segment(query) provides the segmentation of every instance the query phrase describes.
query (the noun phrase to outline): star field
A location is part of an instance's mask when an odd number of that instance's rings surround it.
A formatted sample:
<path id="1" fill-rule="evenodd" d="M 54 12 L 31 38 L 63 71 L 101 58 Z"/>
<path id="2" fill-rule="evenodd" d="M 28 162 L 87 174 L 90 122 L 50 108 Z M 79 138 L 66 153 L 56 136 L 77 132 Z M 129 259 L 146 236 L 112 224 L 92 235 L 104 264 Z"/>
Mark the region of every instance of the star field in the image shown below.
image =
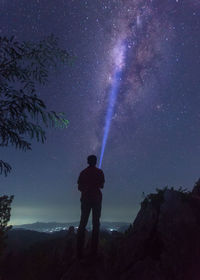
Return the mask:
<path id="1" fill-rule="evenodd" d="M 109 221 L 128 221 L 132 222 L 139 208 L 143 193 L 153 192 L 156 187 L 173 186 L 180 186 L 191 188 L 199 176 L 200 155 L 200 94 L 199 76 L 200 72 L 200 5 L 198 0 L 125 0 L 112 1 L 84 0 L 55 1 L 51 0 L 9 1 L 1 0 L 0 36 L 10 36 L 14 35 L 16 39 L 37 41 L 52 33 L 59 38 L 61 47 L 66 48 L 72 56 L 72 62 L 65 66 L 61 66 L 50 74 L 48 85 L 37 89 L 40 97 L 44 99 L 49 109 L 65 113 L 70 123 L 68 128 L 63 130 L 47 130 L 47 142 L 43 144 L 33 142 L 33 151 L 24 153 L 10 147 L 1 149 L 1 159 L 9 162 L 14 169 L 7 178 L 1 177 L 2 193 L 15 194 L 11 222 L 15 224 L 39 221 L 78 221 L 80 212 L 79 195 L 76 184 L 79 173 L 86 165 L 87 154 L 96 153 L 99 159 L 103 136 L 110 89 L 113 82 L 113 74 L 117 64 L 123 67 L 119 90 L 112 117 L 111 125 L 102 165 L 105 174 L 106 182 L 103 194 L 103 206 L 102 219 Z M 125 49 L 124 55 L 120 58 L 122 44 Z"/>

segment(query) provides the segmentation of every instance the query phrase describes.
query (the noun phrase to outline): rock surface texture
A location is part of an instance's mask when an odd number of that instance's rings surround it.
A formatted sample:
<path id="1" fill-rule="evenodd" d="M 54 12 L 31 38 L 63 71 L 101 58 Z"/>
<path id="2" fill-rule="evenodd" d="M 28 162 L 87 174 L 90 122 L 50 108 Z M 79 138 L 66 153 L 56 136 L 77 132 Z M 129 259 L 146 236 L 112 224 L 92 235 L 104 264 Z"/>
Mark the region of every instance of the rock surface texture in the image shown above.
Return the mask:
<path id="1" fill-rule="evenodd" d="M 200 197 L 192 193 L 188 193 L 181 191 L 176 191 L 172 189 L 159 190 L 157 194 L 151 194 L 141 203 L 141 208 L 134 222 L 132 230 L 122 243 L 118 253 L 118 259 L 115 265 L 116 274 L 119 280 L 127 280 L 131 279 L 144 280 L 187 280 L 191 279 L 195 280 L 200 279 Z"/>

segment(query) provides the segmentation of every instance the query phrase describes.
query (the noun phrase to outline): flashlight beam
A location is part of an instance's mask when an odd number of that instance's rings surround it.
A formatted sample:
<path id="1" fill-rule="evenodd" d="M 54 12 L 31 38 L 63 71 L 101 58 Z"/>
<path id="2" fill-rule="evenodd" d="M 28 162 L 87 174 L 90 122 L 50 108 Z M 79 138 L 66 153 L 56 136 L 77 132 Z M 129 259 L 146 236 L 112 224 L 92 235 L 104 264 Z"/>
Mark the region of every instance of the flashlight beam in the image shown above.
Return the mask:
<path id="1" fill-rule="evenodd" d="M 112 87 L 111 90 L 108 106 L 106 117 L 106 120 L 104 129 L 104 133 L 102 143 L 101 153 L 100 157 L 99 168 L 101 168 L 103 158 L 107 141 L 108 136 L 110 128 L 111 122 L 115 104 L 116 102 L 117 96 L 119 89 L 121 79 L 122 71 L 123 70 L 117 70 L 115 73 L 114 78 L 114 82 Z"/>

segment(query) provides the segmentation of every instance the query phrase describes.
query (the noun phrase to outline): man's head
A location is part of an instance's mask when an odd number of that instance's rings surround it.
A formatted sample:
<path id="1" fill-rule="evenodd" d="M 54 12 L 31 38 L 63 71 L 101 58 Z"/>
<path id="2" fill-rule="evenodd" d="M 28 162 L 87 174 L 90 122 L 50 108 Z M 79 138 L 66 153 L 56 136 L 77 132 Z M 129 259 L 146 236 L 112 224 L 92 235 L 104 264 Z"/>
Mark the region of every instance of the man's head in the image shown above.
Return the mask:
<path id="1" fill-rule="evenodd" d="M 97 162 L 97 157 L 94 155 L 89 155 L 87 159 L 87 161 L 90 167 L 91 166 L 95 166 Z"/>

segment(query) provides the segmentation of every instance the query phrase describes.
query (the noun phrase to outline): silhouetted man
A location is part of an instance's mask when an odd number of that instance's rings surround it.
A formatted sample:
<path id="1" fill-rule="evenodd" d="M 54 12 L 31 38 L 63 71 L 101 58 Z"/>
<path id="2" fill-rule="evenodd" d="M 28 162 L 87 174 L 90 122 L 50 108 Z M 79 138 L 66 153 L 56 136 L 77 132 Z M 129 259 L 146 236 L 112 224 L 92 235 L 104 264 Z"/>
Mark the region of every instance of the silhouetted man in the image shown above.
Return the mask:
<path id="1" fill-rule="evenodd" d="M 100 223 L 99 221 L 101 213 L 102 194 L 100 189 L 104 187 L 105 178 L 104 180 L 104 174 L 102 170 L 96 167 L 97 157 L 94 155 L 90 155 L 87 159 L 89 166 L 80 173 L 78 180 L 78 190 L 81 191 L 81 217 L 77 235 L 77 257 L 82 258 L 84 244 L 85 230 L 91 210 L 92 210 L 92 224 L 93 226 L 91 244 L 91 254 L 95 256 L 97 253 L 98 246 L 99 232 Z"/>

